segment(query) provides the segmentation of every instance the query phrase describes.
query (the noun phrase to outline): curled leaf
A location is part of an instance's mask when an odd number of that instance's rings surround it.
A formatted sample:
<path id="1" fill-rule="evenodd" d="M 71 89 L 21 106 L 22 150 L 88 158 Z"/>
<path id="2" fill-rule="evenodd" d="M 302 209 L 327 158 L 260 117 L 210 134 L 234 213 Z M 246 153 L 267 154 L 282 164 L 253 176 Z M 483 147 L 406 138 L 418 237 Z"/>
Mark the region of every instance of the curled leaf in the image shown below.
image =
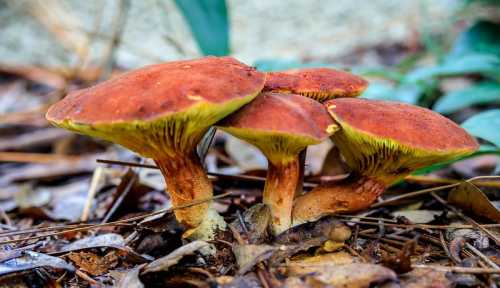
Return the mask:
<path id="1" fill-rule="evenodd" d="M 477 215 L 485 217 L 495 222 L 500 222 L 500 211 L 490 201 L 484 193 L 476 186 L 468 182 L 465 182 L 451 190 L 448 196 L 448 201 L 453 204 L 463 209 L 471 212 Z"/>
<path id="2" fill-rule="evenodd" d="M 146 273 L 162 271 L 166 271 L 172 266 L 178 263 L 184 256 L 192 254 L 197 251 L 209 245 L 210 244 L 204 241 L 198 240 L 194 241 L 175 250 L 169 254 L 150 263 L 145 266 L 143 273 Z"/>
<path id="3" fill-rule="evenodd" d="M 0 275 L 2 275 L 43 267 L 47 267 L 55 269 L 61 269 L 66 270 L 71 272 L 75 271 L 74 266 L 61 259 L 57 257 L 51 256 L 44 254 L 31 251 L 25 251 L 21 257 L 14 258 L 6 261 L 0 264 Z"/>
<path id="4" fill-rule="evenodd" d="M 233 252 L 236 258 L 239 267 L 238 274 L 244 274 L 252 269 L 255 265 L 261 261 L 265 260 L 272 256 L 277 249 L 276 247 L 268 245 L 235 245 L 233 248 Z"/>

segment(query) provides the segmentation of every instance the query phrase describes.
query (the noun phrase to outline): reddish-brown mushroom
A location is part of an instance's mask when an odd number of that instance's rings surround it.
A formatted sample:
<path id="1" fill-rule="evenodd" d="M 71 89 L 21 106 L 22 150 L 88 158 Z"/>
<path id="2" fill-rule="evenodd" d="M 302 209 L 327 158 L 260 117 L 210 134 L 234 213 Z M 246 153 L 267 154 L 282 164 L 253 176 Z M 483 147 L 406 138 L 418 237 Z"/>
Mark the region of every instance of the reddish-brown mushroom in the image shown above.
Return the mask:
<path id="1" fill-rule="evenodd" d="M 273 72 L 267 73 L 267 78 L 263 91 L 271 91 L 283 93 L 294 93 L 314 99 L 320 102 L 335 98 L 346 97 L 355 97 L 361 94 L 368 86 L 368 82 L 362 78 L 348 72 L 326 68 L 307 68 L 305 69 L 296 69 L 287 71 Z"/>
<path id="2" fill-rule="evenodd" d="M 258 147 L 267 157 L 269 164 L 267 178 L 263 195 L 264 203 L 270 206 L 272 217 L 272 227 L 273 233 L 277 234 L 289 228 L 291 224 L 291 215 L 293 200 L 296 194 L 300 178 L 300 171 L 298 154 L 309 145 L 317 144 L 326 139 L 336 130 L 336 126 L 323 105 L 313 100 L 299 95 L 274 93 L 267 92 L 259 95 L 256 99 L 222 121 L 216 126 L 225 131 Z"/>
<path id="3" fill-rule="evenodd" d="M 361 94 L 368 86 L 368 82 L 362 78 L 348 72 L 326 68 L 307 68 L 303 69 L 295 69 L 286 71 L 272 72 L 267 73 L 266 82 L 263 91 L 271 91 L 283 93 L 292 93 L 301 95 L 315 100 L 321 102 L 335 98 L 350 97 L 355 97 Z M 302 191 L 302 181 L 306 159 L 306 148 L 299 155 L 301 171 L 301 178 L 298 189 L 300 194 Z"/>
<path id="4" fill-rule="evenodd" d="M 73 92 L 51 107 L 45 116 L 54 125 L 80 133 L 101 138 L 124 146 L 144 156 L 154 159 L 164 175 L 174 208 L 194 201 L 212 197 L 212 187 L 195 152 L 196 145 L 210 126 L 252 100 L 262 89 L 265 79 L 265 75 L 246 65 L 230 57 L 208 57 L 195 60 L 173 62 L 150 66 L 121 75 L 93 87 Z M 193 238 L 210 238 L 217 227 L 224 227 L 224 221 L 211 207 L 210 202 L 174 211 L 178 221 L 191 229 L 189 233 L 198 233 Z"/>
<path id="5" fill-rule="evenodd" d="M 430 110 L 416 106 L 394 102 L 349 98 L 331 100 L 325 103 L 329 112 L 340 128 L 331 138 L 339 149 L 347 164 L 352 170 L 352 176 L 343 182 L 321 185 L 310 192 L 296 199 L 293 213 L 294 223 L 299 223 L 317 218 L 328 213 L 350 212 L 366 208 L 385 190 L 387 186 L 403 178 L 416 169 L 470 154 L 478 148 L 478 144 L 475 139 L 459 126 L 450 120 Z"/>

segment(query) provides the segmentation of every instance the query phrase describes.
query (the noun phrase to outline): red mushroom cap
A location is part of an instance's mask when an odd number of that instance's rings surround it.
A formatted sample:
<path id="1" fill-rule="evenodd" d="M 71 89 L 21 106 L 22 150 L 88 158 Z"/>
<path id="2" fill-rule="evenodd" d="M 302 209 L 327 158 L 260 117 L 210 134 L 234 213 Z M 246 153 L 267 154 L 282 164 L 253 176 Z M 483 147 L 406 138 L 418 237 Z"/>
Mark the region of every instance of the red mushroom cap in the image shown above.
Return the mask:
<path id="1" fill-rule="evenodd" d="M 207 57 L 202 59 L 171 62 L 149 66 L 123 74 L 92 87 L 72 92 L 62 100 L 51 107 L 46 115 L 49 121 L 57 123 L 66 120 L 81 124 L 88 124 L 154 120 L 157 117 L 188 110 L 192 106 L 203 102 L 217 104 L 244 98 L 257 93 L 262 89 L 265 75 L 231 57 Z"/>
<path id="2" fill-rule="evenodd" d="M 338 97 L 355 97 L 362 93 L 368 86 L 368 82 L 362 78 L 348 72 L 326 68 L 309 68 L 305 69 L 300 69 L 278 72 L 271 72 L 267 73 L 267 77 L 264 89 L 264 91 L 274 91 L 284 93 L 294 93 L 309 97 L 321 102 L 330 99 Z"/>

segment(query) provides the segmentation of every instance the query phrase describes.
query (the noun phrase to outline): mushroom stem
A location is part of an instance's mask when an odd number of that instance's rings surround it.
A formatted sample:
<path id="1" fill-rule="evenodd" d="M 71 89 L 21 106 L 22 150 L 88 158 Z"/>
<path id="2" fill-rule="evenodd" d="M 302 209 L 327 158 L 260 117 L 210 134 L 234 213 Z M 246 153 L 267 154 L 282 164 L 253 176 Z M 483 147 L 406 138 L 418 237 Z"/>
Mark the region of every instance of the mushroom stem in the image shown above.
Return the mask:
<path id="1" fill-rule="evenodd" d="M 306 222 L 315 220 L 328 214 L 352 212 L 359 211 L 368 208 L 386 188 L 386 184 L 381 181 L 365 176 L 351 176 L 340 182 L 322 184 L 306 194 L 295 199 L 292 216 L 293 220 L 293 225 L 297 225 Z"/>
<path id="2" fill-rule="evenodd" d="M 293 201 L 298 189 L 300 180 L 300 161 L 298 155 L 283 162 L 269 162 L 266 182 L 263 194 L 263 202 L 270 207 L 272 217 L 271 224 L 271 228 L 274 234 L 276 235 L 290 228 L 292 221 L 292 213 Z"/>
<path id="3" fill-rule="evenodd" d="M 198 157 L 195 153 L 190 153 L 186 155 L 177 154 L 173 157 L 167 157 L 155 159 L 156 164 L 160 169 L 165 179 L 167 186 L 167 190 L 172 202 L 173 207 L 188 204 L 194 201 L 206 199 L 213 197 L 213 188 L 202 166 Z M 213 231 L 205 231 L 209 234 L 208 238 L 211 238 L 217 228 L 223 229 L 224 224 L 219 225 L 216 223 L 223 223 L 222 218 L 214 211 L 210 211 L 212 209 L 210 201 L 190 207 L 176 210 L 175 214 L 178 221 L 190 229 L 200 227 Z M 207 222 L 214 223 L 213 227 L 208 227 L 202 223 Z M 219 219 L 209 219 L 214 217 Z"/>

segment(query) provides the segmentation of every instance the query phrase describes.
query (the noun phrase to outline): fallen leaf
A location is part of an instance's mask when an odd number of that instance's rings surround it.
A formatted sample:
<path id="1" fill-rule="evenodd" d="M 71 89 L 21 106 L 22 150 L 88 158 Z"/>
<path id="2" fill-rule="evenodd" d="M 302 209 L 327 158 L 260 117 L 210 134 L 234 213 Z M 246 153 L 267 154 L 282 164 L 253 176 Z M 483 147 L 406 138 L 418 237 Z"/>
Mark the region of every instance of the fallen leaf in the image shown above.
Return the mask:
<path id="1" fill-rule="evenodd" d="M 314 237 L 316 238 L 307 239 L 300 243 L 291 245 L 283 245 L 279 246 L 279 249 L 275 251 L 275 252 L 269 260 L 269 266 L 279 266 L 284 260 L 289 258 L 302 251 L 310 250 L 310 248 L 317 247 L 321 246 L 325 241 L 325 237 Z"/>
<path id="2" fill-rule="evenodd" d="M 118 259 L 115 253 L 109 253 L 102 257 L 96 254 L 91 252 L 82 251 L 80 252 L 71 252 L 66 256 L 80 269 L 94 276 L 99 276 L 104 274 L 115 267 L 116 267 Z"/>
<path id="3" fill-rule="evenodd" d="M 104 247 L 113 247 L 126 246 L 125 241 L 121 235 L 112 233 L 87 237 L 66 245 L 62 247 L 61 252 L 67 252 L 85 249 Z"/>
<path id="4" fill-rule="evenodd" d="M 351 230 L 344 224 L 331 216 L 324 217 L 315 222 L 311 222 L 298 225 L 282 233 L 276 237 L 275 242 L 281 244 L 300 243 L 307 239 L 310 239 L 320 237 L 325 239 L 323 240 L 332 240 L 336 242 L 342 242 L 350 238 L 351 234 Z"/>
<path id="5" fill-rule="evenodd" d="M 49 190 L 52 196 L 50 204 L 51 208 L 51 214 L 54 219 L 60 220 L 77 221 L 80 219 L 87 197 L 89 185 L 88 179 L 82 179 L 81 181 L 73 182 L 69 184 L 56 187 L 46 187 L 40 189 Z M 71 210 L 67 208 L 71 206 Z"/>
<path id="6" fill-rule="evenodd" d="M 270 210 L 268 206 L 264 204 L 256 204 L 251 207 L 244 212 L 242 216 L 245 227 L 242 227 L 242 222 L 238 219 L 234 220 L 230 225 L 238 231 L 242 236 L 247 238 L 249 244 L 258 244 L 263 243 L 266 238 L 267 234 L 267 228 L 269 224 L 271 217 Z"/>
<path id="7" fill-rule="evenodd" d="M 435 220 L 435 217 L 441 215 L 443 211 L 425 210 L 404 210 L 402 211 L 395 211 L 391 213 L 394 217 L 404 217 L 410 221 L 411 223 L 418 224 L 424 224 L 429 223 Z"/>
<path id="8" fill-rule="evenodd" d="M 448 196 L 448 201 L 453 204 L 465 210 L 472 212 L 477 215 L 485 217 L 495 222 L 500 222 L 500 212 L 497 207 L 491 203 L 487 197 L 479 188 L 472 184 L 468 182 L 464 182 L 452 190 L 451 190 Z"/>
<path id="9" fill-rule="evenodd" d="M 0 264 L 0 275 L 3 275 L 21 271 L 29 270 L 41 267 L 46 267 L 56 269 L 61 269 L 66 270 L 70 272 L 74 272 L 75 270 L 74 266 L 61 259 L 57 257 L 51 256 L 44 254 L 31 251 L 24 251 L 22 256 L 5 261 Z"/>
<path id="10" fill-rule="evenodd" d="M 172 266 L 178 263 L 184 256 L 193 254 L 195 252 L 210 245 L 210 244 L 204 241 L 198 240 L 185 245 L 180 247 L 169 254 L 150 263 L 146 265 L 142 273 L 144 274 L 146 273 L 162 271 L 166 271 Z"/>
<path id="11" fill-rule="evenodd" d="M 217 283 L 219 286 L 217 287 L 226 288 L 261 288 L 262 286 L 260 281 L 255 274 L 256 273 L 247 273 L 247 274 L 235 277 L 227 276 L 223 276 L 216 278 Z"/>
<path id="12" fill-rule="evenodd" d="M 355 288 L 370 287 L 370 285 L 380 284 L 389 281 L 395 281 L 397 278 L 396 274 L 391 270 L 381 265 L 358 263 L 349 263 L 351 264 L 331 265 L 324 265 L 311 267 L 303 272 L 297 273 L 288 272 L 290 276 L 303 276 L 308 274 L 312 274 L 314 278 L 324 283 L 333 285 L 335 287 L 344 287 Z"/>
<path id="13" fill-rule="evenodd" d="M 401 287 L 410 288 L 438 287 L 442 287 L 443 288 L 448 287 L 452 287 L 452 282 L 446 278 L 446 272 L 430 269 L 416 268 L 409 272 L 400 276 L 400 281 Z"/>
<path id="14" fill-rule="evenodd" d="M 310 273 L 315 273 L 319 269 L 324 269 L 324 267 L 328 267 L 333 265 L 350 264 L 356 261 L 351 255 L 345 252 L 341 251 L 342 252 L 330 253 L 309 257 L 302 259 L 289 261 L 286 265 L 288 273 L 296 275 L 302 275 Z"/>
<path id="15" fill-rule="evenodd" d="M 233 245 L 233 252 L 236 258 L 239 267 L 238 274 L 244 274 L 249 271 L 258 263 L 267 259 L 271 257 L 272 255 L 277 249 L 276 247 L 268 245 L 257 245 L 251 244 L 247 245 Z"/>
<path id="16" fill-rule="evenodd" d="M 111 276 L 115 279 L 115 283 L 113 287 L 120 288 L 143 288 L 144 284 L 140 281 L 139 276 L 140 271 L 144 265 L 140 265 L 132 269 L 120 271 L 116 270 L 110 271 Z"/>
<path id="17" fill-rule="evenodd" d="M 287 277 L 283 285 L 283 288 L 334 288 L 333 286 L 322 282 L 316 279 L 312 276 L 308 275 L 309 276 L 301 277 Z"/>
<path id="18" fill-rule="evenodd" d="M 36 190 L 29 186 L 25 185 L 15 194 L 14 198 L 16 203 L 19 208 L 24 208 L 41 207 L 49 203 L 51 198 L 51 194 L 48 190 L 42 189 L 36 189 Z"/>

